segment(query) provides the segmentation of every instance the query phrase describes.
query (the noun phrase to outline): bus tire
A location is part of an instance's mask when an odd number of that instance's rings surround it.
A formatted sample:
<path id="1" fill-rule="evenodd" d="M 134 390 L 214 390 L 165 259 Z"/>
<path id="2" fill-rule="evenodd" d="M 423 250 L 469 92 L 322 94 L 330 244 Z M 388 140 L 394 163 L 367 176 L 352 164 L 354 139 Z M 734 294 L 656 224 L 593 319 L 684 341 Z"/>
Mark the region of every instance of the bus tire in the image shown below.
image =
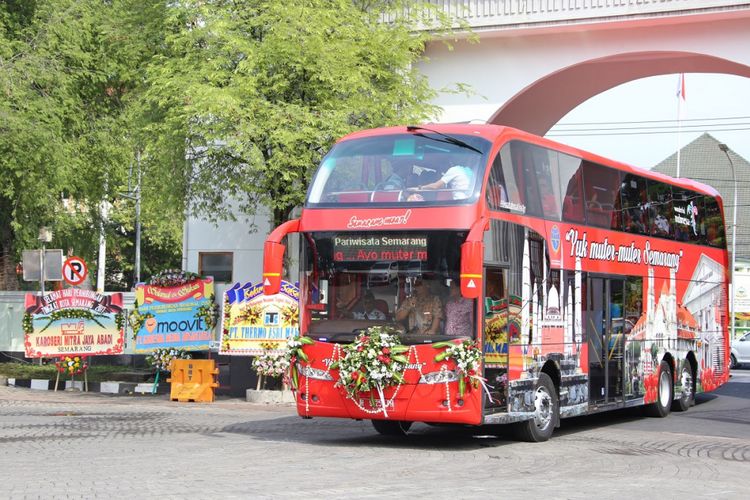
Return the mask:
<path id="1" fill-rule="evenodd" d="M 413 423 L 409 421 L 378 420 L 370 420 L 374 428 L 379 434 L 389 436 L 405 436 Z"/>
<path id="2" fill-rule="evenodd" d="M 682 391 L 679 398 L 674 400 L 671 406 L 671 411 L 683 412 L 688 410 L 690 406 L 694 406 L 695 390 L 695 381 L 692 366 L 689 361 L 685 360 L 680 373 L 681 381 L 681 387 Z"/>
<path id="3" fill-rule="evenodd" d="M 559 417 L 559 403 L 557 393 L 551 378 L 545 373 L 540 373 L 534 391 L 534 418 L 517 424 L 515 428 L 517 437 L 522 441 L 533 442 L 541 442 L 549 440 L 553 433 Z"/>
<path id="4" fill-rule="evenodd" d="M 671 406 L 673 399 L 673 393 L 674 389 L 672 379 L 671 369 L 669 363 L 663 360 L 660 364 L 658 369 L 657 396 L 657 401 L 645 407 L 645 412 L 647 416 L 659 418 L 663 418 L 669 415 Z"/>

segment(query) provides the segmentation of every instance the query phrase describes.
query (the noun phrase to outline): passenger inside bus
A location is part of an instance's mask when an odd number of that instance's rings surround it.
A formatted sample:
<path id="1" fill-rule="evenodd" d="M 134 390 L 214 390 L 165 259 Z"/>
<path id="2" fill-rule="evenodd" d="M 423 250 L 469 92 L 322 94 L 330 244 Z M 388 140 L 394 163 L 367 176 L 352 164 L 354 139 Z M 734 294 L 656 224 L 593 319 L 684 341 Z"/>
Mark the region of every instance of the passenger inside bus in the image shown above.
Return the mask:
<path id="1" fill-rule="evenodd" d="M 407 181 L 413 172 L 413 163 L 411 158 L 405 157 L 396 157 L 393 162 L 391 174 L 383 181 L 375 187 L 375 191 L 400 191 L 406 189 L 407 185 Z"/>
<path id="2" fill-rule="evenodd" d="M 388 309 L 387 303 L 383 300 L 379 301 L 375 299 L 374 295 L 371 291 L 367 291 L 360 302 L 350 310 L 345 310 L 341 311 L 342 318 L 347 318 L 365 320 L 386 320 Z"/>
<path id="3" fill-rule="evenodd" d="M 468 198 L 474 173 L 470 167 L 455 163 L 446 170 L 439 179 L 433 182 L 424 184 L 418 187 L 419 190 L 433 190 L 448 189 L 452 190 L 452 198 L 455 200 Z"/>
<path id="4" fill-rule="evenodd" d="M 421 277 L 417 277 L 414 283 L 415 294 L 407 298 L 396 311 L 396 320 L 403 323 L 409 334 L 424 335 L 431 335 L 436 334 L 439 328 L 443 317 L 443 311 L 440 299 L 433 293 Z"/>
<path id="5" fill-rule="evenodd" d="M 445 335 L 454 336 L 471 337 L 473 328 L 473 304 L 471 300 L 463 297 L 460 291 L 460 282 L 456 279 L 451 279 L 449 284 L 450 294 L 445 303 Z"/>

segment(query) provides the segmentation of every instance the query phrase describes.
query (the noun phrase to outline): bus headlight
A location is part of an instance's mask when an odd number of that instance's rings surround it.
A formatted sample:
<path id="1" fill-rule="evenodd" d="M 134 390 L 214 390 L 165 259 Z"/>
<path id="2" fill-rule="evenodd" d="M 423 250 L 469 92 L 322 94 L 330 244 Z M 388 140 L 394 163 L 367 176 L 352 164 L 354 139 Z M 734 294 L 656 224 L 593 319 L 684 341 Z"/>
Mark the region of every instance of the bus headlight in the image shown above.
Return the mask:
<path id="1" fill-rule="evenodd" d="M 459 379 L 457 371 L 447 370 L 441 370 L 441 371 L 426 373 L 421 376 L 419 382 L 421 384 L 436 384 L 456 381 Z"/>
<path id="2" fill-rule="evenodd" d="M 324 380 L 328 381 L 333 380 L 333 378 L 328 371 L 298 364 L 297 367 L 299 373 L 303 376 L 311 379 Z"/>

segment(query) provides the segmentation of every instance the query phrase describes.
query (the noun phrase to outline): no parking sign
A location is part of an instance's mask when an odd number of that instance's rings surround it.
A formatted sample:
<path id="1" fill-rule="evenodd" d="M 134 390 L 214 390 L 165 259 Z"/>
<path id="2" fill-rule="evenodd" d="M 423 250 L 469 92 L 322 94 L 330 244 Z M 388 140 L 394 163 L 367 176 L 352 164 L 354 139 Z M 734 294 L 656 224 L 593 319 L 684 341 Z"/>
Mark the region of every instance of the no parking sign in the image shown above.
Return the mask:
<path id="1" fill-rule="evenodd" d="M 74 256 L 70 256 L 63 264 L 62 271 L 63 279 L 72 286 L 76 286 L 82 284 L 86 277 L 88 272 L 86 264 L 82 258 Z"/>

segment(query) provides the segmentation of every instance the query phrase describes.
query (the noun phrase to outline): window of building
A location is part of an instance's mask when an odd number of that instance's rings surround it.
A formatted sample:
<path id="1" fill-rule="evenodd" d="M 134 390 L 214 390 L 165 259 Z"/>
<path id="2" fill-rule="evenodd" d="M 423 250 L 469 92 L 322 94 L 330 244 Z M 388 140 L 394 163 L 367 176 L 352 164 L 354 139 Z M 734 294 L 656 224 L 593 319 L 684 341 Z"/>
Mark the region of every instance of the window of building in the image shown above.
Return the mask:
<path id="1" fill-rule="evenodd" d="M 233 271 L 233 254 L 230 252 L 199 252 L 199 274 L 202 276 L 212 276 L 215 282 L 231 282 Z"/>

